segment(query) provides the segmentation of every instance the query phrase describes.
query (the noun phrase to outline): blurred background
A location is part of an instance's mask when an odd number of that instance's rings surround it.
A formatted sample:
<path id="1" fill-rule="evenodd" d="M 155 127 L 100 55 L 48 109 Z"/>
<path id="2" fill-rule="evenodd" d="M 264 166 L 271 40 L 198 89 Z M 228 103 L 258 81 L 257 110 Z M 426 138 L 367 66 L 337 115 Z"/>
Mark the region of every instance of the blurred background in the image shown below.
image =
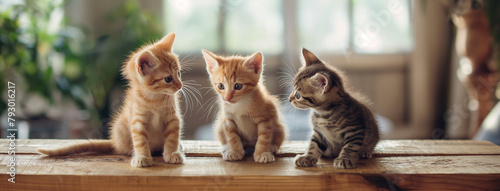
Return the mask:
<path id="1" fill-rule="evenodd" d="M 171 32 L 177 33 L 173 51 L 179 55 L 183 66 L 183 80 L 194 80 L 201 95 L 192 94 L 199 100 L 181 99 L 185 118 L 184 139 L 213 139 L 211 125 L 216 113 L 211 105 L 216 95 L 211 89 L 201 52 L 202 48 L 224 55 L 240 54 L 245 55 L 258 51 L 263 51 L 265 63 L 264 75 L 267 88 L 282 99 L 283 110 L 292 140 L 306 140 L 310 130 L 308 111 L 294 109 L 286 100 L 291 89 L 285 84 L 300 66 L 300 49 L 305 46 L 323 60 L 346 71 L 351 85 L 371 99 L 384 139 L 424 138 L 429 139 L 462 139 L 475 137 L 487 115 L 494 115 L 490 126 L 498 126 L 500 110 L 493 114 L 489 113 L 496 104 L 496 92 L 498 58 L 496 42 L 500 40 L 498 33 L 500 13 L 498 3 L 494 1 L 470 0 L 423 0 L 419 1 L 401 0 L 153 0 L 144 1 L 123 0 L 0 0 L 0 92 L 1 132 L 6 133 L 7 123 L 7 81 L 16 83 L 16 121 L 19 138 L 107 138 L 110 116 L 121 104 L 126 84 L 118 70 L 130 52 Z"/>

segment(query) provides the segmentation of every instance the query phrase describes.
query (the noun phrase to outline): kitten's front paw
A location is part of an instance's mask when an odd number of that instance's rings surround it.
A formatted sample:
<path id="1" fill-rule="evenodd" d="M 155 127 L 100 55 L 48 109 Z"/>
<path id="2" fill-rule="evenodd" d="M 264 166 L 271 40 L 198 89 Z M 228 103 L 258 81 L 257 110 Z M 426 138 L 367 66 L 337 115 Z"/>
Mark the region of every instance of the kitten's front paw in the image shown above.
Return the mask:
<path id="1" fill-rule="evenodd" d="M 295 165 L 299 167 L 310 167 L 314 165 L 318 162 L 318 159 L 311 156 L 305 155 L 297 155 L 295 159 Z"/>
<path id="2" fill-rule="evenodd" d="M 258 154 L 254 153 L 254 158 L 255 162 L 263 163 L 267 163 L 274 162 L 275 160 L 275 158 L 271 152 L 264 152 L 260 154 Z"/>
<path id="3" fill-rule="evenodd" d="M 230 161 L 235 161 L 242 160 L 244 156 L 245 151 L 241 150 L 243 151 L 224 150 L 223 149 L 222 156 L 223 160 Z"/>
<path id="4" fill-rule="evenodd" d="M 356 164 L 355 165 L 356 161 L 350 158 L 344 157 L 339 157 L 334 160 L 334 164 L 333 164 L 335 168 L 350 169 L 354 168 Z"/>
<path id="5" fill-rule="evenodd" d="M 179 164 L 183 162 L 185 158 L 185 155 L 183 153 L 179 152 L 174 152 L 169 154 L 165 153 L 163 155 L 164 160 L 166 163 L 175 164 Z"/>
<path id="6" fill-rule="evenodd" d="M 152 157 L 140 156 L 133 156 L 133 158 L 131 160 L 131 166 L 136 167 L 148 167 L 153 165 L 153 159 Z"/>
<path id="7" fill-rule="evenodd" d="M 369 159 L 373 156 L 372 155 L 371 151 L 361 151 L 359 155 L 361 159 L 362 158 L 365 159 Z"/>

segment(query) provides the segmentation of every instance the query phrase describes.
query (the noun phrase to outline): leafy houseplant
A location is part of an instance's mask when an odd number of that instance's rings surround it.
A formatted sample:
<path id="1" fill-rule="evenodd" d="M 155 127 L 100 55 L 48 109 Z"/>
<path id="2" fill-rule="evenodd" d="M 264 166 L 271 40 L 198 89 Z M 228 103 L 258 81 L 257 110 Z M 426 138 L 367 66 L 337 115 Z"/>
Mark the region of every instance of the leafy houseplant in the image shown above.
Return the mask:
<path id="1" fill-rule="evenodd" d="M 119 23 L 120 27 L 106 29 L 106 34 L 98 37 L 94 37 L 80 28 L 68 26 L 66 21 L 62 18 L 65 1 L 37 0 L 28 0 L 23 3 L 0 7 L 0 91 L 5 91 L 8 80 L 16 82 L 17 87 L 21 87 L 26 94 L 41 96 L 48 103 L 52 104 L 61 100 L 57 99 L 62 96 L 66 100 L 70 100 L 82 109 L 90 111 L 92 126 L 104 131 L 102 120 L 108 118 L 111 112 L 109 93 L 114 86 L 124 86 L 119 73 L 121 65 L 131 51 L 144 44 L 160 38 L 163 33 L 163 27 L 155 16 L 142 11 L 136 1 L 130 0 L 110 12 L 108 20 L 111 23 Z M 28 120 L 47 118 L 43 111 L 35 114 L 23 113 Z M 6 110 L 6 100 L 1 96 L 0 101 L 0 114 Z M 17 99 L 17 104 L 22 108 L 27 107 L 24 101 Z"/>
<path id="2" fill-rule="evenodd" d="M 26 94 L 37 94 L 44 98 L 48 103 L 54 103 L 54 93 L 59 92 L 65 97 L 73 97 L 74 100 L 78 100 L 79 95 L 73 95 L 63 89 L 71 87 L 62 87 L 59 83 L 61 78 L 65 78 L 65 74 L 63 70 L 65 64 L 64 59 L 74 57 L 74 55 L 68 49 L 68 44 L 72 37 L 67 35 L 67 31 L 73 29 L 65 28 L 63 18 L 62 1 L 57 1 L 43 0 L 37 1 L 29 0 L 23 3 L 6 5 L 2 7 L 0 13 L 0 89 L 4 91 L 8 80 L 16 82 L 17 86 L 22 88 Z M 37 118 L 45 116 L 43 112 L 37 113 L 23 113 L 28 118 Z M 19 107 L 26 108 L 25 102 L 18 97 L 17 103 Z M 4 99 L 0 99 L 0 111 L 4 111 L 6 106 Z"/>

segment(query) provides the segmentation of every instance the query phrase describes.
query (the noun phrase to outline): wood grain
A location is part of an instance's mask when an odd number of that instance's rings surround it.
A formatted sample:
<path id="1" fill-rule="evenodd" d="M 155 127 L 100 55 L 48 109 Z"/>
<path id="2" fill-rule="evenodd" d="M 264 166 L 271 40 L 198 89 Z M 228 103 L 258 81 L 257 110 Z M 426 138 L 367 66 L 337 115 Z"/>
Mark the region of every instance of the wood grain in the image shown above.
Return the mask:
<path id="1" fill-rule="evenodd" d="M 457 175 L 453 176 L 443 175 L 407 175 L 387 174 L 383 176 L 379 176 L 348 174 L 338 174 L 334 176 L 304 176 L 292 178 L 286 176 L 274 177 L 270 178 L 266 177 L 251 177 L 239 178 L 219 176 L 205 177 L 151 177 L 139 176 L 135 177 L 121 176 L 62 176 L 58 175 L 36 176 L 32 175 L 22 176 L 25 181 L 14 184 L 10 184 L 0 183 L 1 189 L 16 191 L 37 190 L 56 191 L 65 191 L 69 190 L 74 191 L 84 190 L 101 191 L 123 191 L 146 190 L 219 190 L 223 191 L 246 190 L 411 190 L 497 190 L 500 186 L 498 175 L 480 175 L 472 177 L 465 175 Z M 2 179 L 6 175 L 0 175 Z"/>
<path id="2" fill-rule="evenodd" d="M 233 162 L 224 161 L 219 157 L 188 157 L 184 164 L 166 164 L 161 157 L 154 157 L 154 166 L 146 168 L 134 168 L 129 165 L 130 157 L 118 155 L 82 155 L 47 157 L 36 155 L 17 155 L 17 171 L 22 174 L 43 175 L 49 175 L 53 174 L 64 175 L 119 175 L 142 176 L 205 176 L 209 175 L 218 176 L 236 175 L 247 176 L 296 176 L 319 175 L 341 173 L 374 174 L 390 173 L 403 174 L 491 174 L 500 173 L 500 156 L 456 156 L 378 157 L 371 159 L 360 160 L 356 169 L 338 169 L 333 167 L 333 158 L 321 159 L 315 167 L 294 167 L 294 157 L 279 157 L 274 163 L 266 164 L 254 163 L 252 156 L 246 156 L 243 161 Z M 9 159 L 8 155 L 0 155 L 0 164 L 7 164 Z"/>
<path id="3" fill-rule="evenodd" d="M 184 148 L 189 156 L 183 165 L 166 164 L 161 157 L 154 157 L 154 166 L 147 168 L 134 168 L 129 165 L 130 156 L 99 154 L 82 154 L 66 156 L 50 157 L 35 154 L 34 149 L 42 146 L 53 147 L 81 142 L 87 140 L 18 140 L 17 145 L 17 167 L 16 184 L 7 182 L 8 174 L 4 173 L 0 174 L 0 188 L 8 190 L 141 190 L 225 190 L 330 190 L 334 189 L 355 190 L 441 190 L 446 189 L 463 190 L 498 190 L 500 186 L 500 148 L 488 142 L 470 141 L 404 140 L 390 140 L 382 141 L 377 145 L 375 158 L 360 161 L 356 169 L 337 169 L 332 166 L 333 159 L 327 158 L 321 159 L 316 166 L 306 168 L 294 167 L 293 157 L 306 147 L 307 142 L 286 142 L 280 155 L 274 163 L 266 164 L 255 163 L 251 155 L 246 156 L 243 161 L 235 162 L 223 161 L 219 156 L 220 148 L 216 142 L 208 141 L 184 141 Z M 8 172 L 6 165 L 11 158 L 6 153 L 5 147 L 1 147 L 0 157 L 1 171 Z M 7 145 L 7 140 L 0 140 L 0 144 Z"/>
<path id="4" fill-rule="evenodd" d="M 486 141 L 460 140 L 381 140 L 377 145 L 375 149 L 374 156 L 432 156 L 455 155 L 500 155 L 500 147 L 490 142 Z M 16 154 L 37 154 L 36 148 L 45 147 L 59 147 L 67 145 L 82 143 L 88 140 L 58 140 L 36 139 L 31 139 L 27 140 L 16 140 L 17 149 Z M 184 152 L 187 156 L 214 157 L 220 157 L 221 148 L 218 142 L 212 141 L 198 141 L 186 140 L 182 141 Z M 304 152 L 307 147 L 307 142 L 301 141 L 286 141 L 278 152 L 278 156 L 285 157 L 293 157 Z M 10 142 L 6 139 L 0 139 L 0 145 L 8 145 Z M 7 147 L 0 147 L 0 154 L 7 154 Z"/>

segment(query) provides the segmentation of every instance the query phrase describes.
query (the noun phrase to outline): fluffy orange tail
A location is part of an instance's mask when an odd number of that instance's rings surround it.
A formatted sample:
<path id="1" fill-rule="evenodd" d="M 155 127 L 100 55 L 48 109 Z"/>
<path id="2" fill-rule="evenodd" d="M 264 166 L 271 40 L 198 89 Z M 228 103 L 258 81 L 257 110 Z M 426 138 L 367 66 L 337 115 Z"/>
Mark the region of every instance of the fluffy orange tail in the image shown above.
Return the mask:
<path id="1" fill-rule="evenodd" d="M 73 154 L 92 152 L 95 153 L 95 152 L 100 153 L 111 153 L 113 150 L 113 146 L 110 140 L 89 140 L 88 142 L 74 145 L 67 146 L 59 148 L 50 149 L 38 148 L 37 151 L 38 152 L 45 155 L 53 156 L 57 156 Z"/>

